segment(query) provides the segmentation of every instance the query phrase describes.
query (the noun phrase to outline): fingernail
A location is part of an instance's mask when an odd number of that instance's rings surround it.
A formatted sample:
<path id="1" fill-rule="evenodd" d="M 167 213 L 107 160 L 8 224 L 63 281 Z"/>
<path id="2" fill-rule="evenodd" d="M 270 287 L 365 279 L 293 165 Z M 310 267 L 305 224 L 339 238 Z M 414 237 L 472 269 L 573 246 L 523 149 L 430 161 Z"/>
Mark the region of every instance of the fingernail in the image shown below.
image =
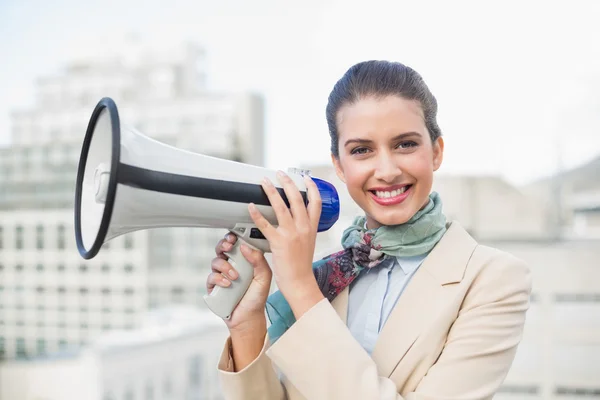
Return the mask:
<path id="1" fill-rule="evenodd" d="M 281 177 L 285 177 L 286 175 L 283 171 L 279 170 L 277 172 L 277 176 Z"/>
<path id="2" fill-rule="evenodd" d="M 270 185 L 270 183 L 271 183 L 269 179 L 265 177 L 264 179 L 263 177 L 262 183 L 266 185 Z"/>
<path id="3" fill-rule="evenodd" d="M 225 285 L 225 286 L 229 286 L 231 283 L 228 279 L 224 278 L 222 279 L 224 280 L 222 280 Z"/>
<path id="4" fill-rule="evenodd" d="M 232 247 L 231 243 L 227 242 L 223 243 L 223 246 L 222 246 L 224 250 L 230 250 Z"/>
<path id="5" fill-rule="evenodd" d="M 237 275 L 236 271 L 232 270 L 229 270 L 228 274 L 234 281 L 237 277 Z"/>

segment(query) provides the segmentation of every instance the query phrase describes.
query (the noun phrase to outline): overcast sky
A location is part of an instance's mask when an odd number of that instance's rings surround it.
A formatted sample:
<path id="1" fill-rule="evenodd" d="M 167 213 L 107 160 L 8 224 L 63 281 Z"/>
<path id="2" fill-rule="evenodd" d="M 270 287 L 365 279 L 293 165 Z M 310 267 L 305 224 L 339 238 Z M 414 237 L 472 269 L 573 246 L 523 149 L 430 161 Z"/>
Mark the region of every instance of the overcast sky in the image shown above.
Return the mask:
<path id="1" fill-rule="evenodd" d="M 9 144 L 9 112 L 32 104 L 34 79 L 56 73 L 68 61 L 128 33 L 135 33 L 161 43 L 174 43 L 186 38 L 204 45 L 208 51 L 210 88 L 216 90 L 256 90 L 264 94 L 266 101 L 267 166 L 277 168 L 329 162 L 329 144 L 324 112 L 327 97 L 335 81 L 354 63 L 369 59 L 388 59 L 407 63 L 422 74 L 439 101 L 439 122 L 447 141 L 443 173 L 498 174 L 517 184 L 555 172 L 560 148 L 565 167 L 573 166 L 600 154 L 600 5 L 599 1 L 469 1 L 386 1 L 312 0 L 291 3 L 278 0 L 178 0 L 82 1 L 0 0 L 0 145 Z"/>

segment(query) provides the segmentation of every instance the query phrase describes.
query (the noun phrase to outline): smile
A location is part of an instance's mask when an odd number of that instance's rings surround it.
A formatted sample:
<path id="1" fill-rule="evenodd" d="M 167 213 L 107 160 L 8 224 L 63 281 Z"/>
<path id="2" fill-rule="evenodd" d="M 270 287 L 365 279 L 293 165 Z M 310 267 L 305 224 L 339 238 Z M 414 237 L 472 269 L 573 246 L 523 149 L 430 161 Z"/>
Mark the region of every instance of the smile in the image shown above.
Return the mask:
<path id="1" fill-rule="evenodd" d="M 381 205 L 392 205 L 399 204 L 407 198 L 411 191 L 412 185 L 407 185 L 402 187 L 391 190 L 378 189 L 374 190 L 370 190 L 369 193 L 375 202 Z"/>

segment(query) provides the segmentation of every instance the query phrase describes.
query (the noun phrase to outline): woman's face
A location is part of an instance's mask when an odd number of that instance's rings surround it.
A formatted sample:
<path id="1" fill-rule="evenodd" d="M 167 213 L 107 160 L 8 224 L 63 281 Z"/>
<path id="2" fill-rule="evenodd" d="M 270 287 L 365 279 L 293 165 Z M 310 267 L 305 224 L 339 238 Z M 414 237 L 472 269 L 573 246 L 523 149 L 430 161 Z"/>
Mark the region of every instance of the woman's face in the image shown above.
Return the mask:
<path id="1" fill-rule="evenodd" d="M 331 156 L 338 176 L 345 183 L 352 198 L 366 212 L 368 229 L 372 229 L 384 225 L 393 225 L 405 223 L 428 202 L 433 180 L 433 173 L 440 167 L 443 157 L 444 139 L 438 138 L 433 144 L 426 128 L 422 108 L 418 102 L 392 95 L 382 98 L 366 97 L 352 104 L 347 104 L 341 107 L 336 116 L 339 139 L 339 158 Z"/>

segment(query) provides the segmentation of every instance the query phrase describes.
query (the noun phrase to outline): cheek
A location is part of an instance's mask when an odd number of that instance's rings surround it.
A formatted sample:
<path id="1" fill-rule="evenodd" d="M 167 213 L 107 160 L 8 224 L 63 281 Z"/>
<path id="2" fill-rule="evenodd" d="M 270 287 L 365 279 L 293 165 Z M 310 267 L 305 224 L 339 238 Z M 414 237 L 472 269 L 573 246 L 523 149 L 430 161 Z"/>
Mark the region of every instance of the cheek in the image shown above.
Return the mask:
<path id="1" fill-rule="evenodd" d="M 411 157 L 405 164 L 404 162 L 405 171 L 417 179 L 430 180 L 432 179 L 434 171 L 433 168 L 432 155 L 430 151 L 426 152 L 415 153 L 415 157 Z"/>
<path id="2" fill-rule="evenodd" d="M 351 163 L 347 163 L 344 167 L 344 176 L 349 190 L 361 190 L 366 183 L 370 176 L 369 172 L 369 168 L 363 164 Z"/>

